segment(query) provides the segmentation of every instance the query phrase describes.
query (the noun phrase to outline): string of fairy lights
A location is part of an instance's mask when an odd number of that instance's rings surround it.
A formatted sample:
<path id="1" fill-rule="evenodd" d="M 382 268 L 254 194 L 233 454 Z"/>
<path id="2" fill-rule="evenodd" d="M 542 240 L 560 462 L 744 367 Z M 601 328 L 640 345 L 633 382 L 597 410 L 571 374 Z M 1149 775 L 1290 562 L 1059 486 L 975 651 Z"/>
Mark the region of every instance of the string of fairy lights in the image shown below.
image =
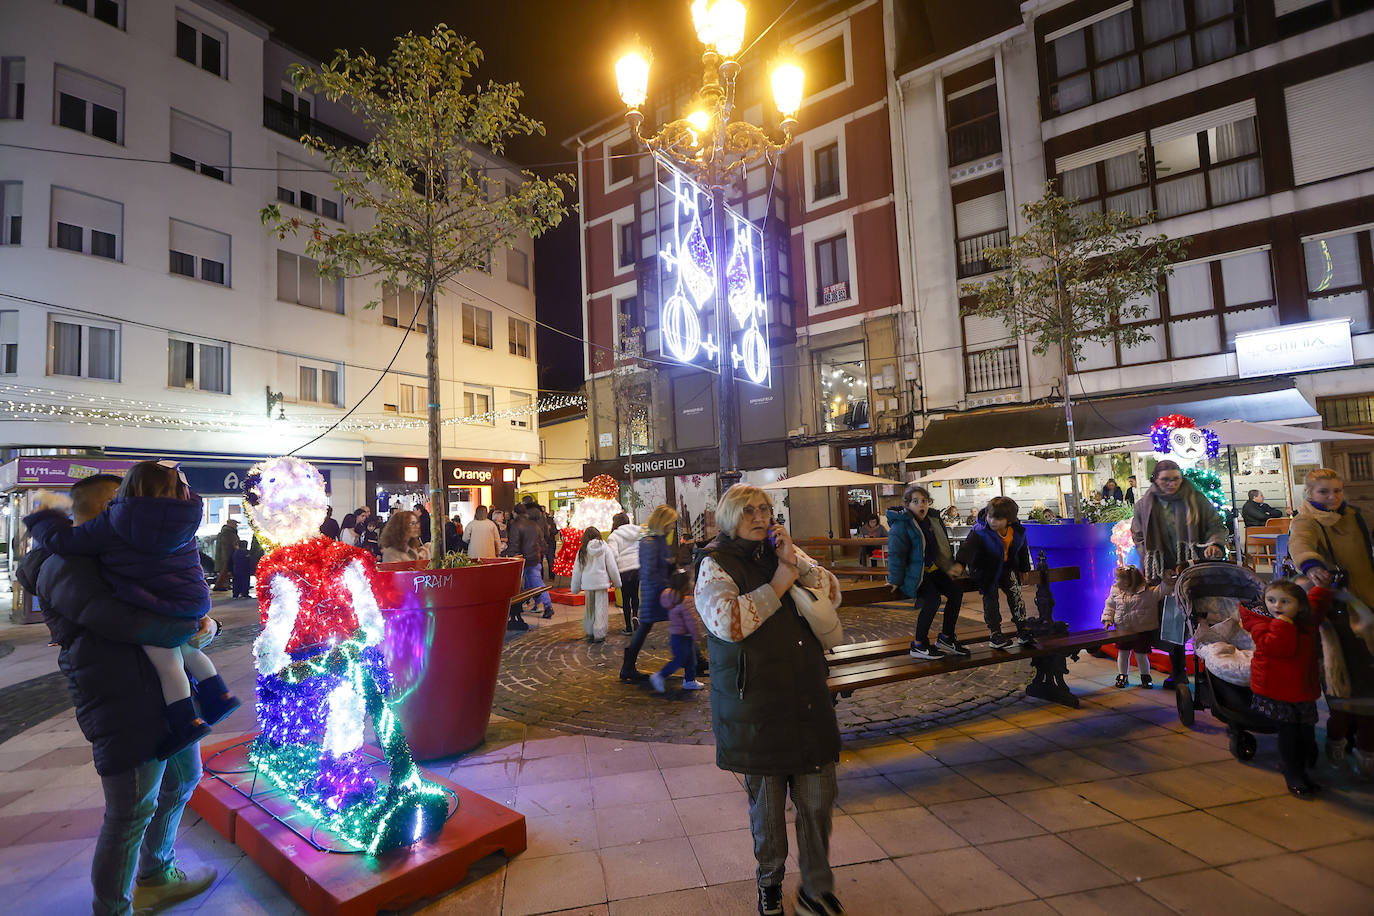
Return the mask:
<path id="1" fill-rule="evenodd" d="M 184 430 L 255 431 L 286 427 L 295 430 L 321 429 L 331 426 L 333 422 L 328 414 L 294 412 L 289 419 L 269 419 L 264 413 L 222 410 L 18 385 L 0 385 L 0 418 L 7 420 L 51 421 L 55 419 L 83 425 Z M 443 426 L 486 425 L 566 408 L 586 408 L 586 398 L 578 394 L 545 395 L 526 404 L 490 410 L 481 413 L 442 418 Z M 338 425 L 338 429 L 356 432 L 421 429 L 428 425 L 424 417 L 397 416 L 393 417 L 351 417 Z"/>

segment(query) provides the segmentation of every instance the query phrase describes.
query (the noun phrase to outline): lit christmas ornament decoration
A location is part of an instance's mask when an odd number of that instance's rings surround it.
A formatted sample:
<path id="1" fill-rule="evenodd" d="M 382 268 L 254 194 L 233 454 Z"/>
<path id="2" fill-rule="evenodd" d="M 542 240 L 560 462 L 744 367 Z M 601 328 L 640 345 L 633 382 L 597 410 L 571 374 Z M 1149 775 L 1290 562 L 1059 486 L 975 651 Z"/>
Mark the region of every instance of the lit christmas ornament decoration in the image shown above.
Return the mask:
<path id="1" fill-rule="evenodd" d="M 619 484 L 610 475 L 598 475 L 576 493 L 580 500 L 574 508 L 569 526 L 561 530 L 563 545 L 555 558 L 554 575 L 571 576 L 583 531 L 589 527 L 595 527 L 604 534 L 610 531 L 616 514 L 624 511 L 619 501 Z"/>
<path id="2" fill-rule="evenodd" d="M 325 498 L 322 478 L 311 465 L 293 458 L 278 458 L 256 465 L 246 483 L 249 518 L 260 536 L 277 545 L 258 565 L 259 604 L 263 630 L 254 644 L 259 732 L 248 754 L 261 775 L 291 796 L 297 807 L 370 855 L 412 843 L 443 826 L 448 810 L 448 793 L 421 777 L 388 700 L 394 684 L 380 647 L 385 626 L 376 596 L 384 586 L 370 553 L 317 535 Z M 385 756 L 387 780 L 364 749 L 366 725 L 371 724 Z"/>
<path id="3" fill-rule="evenodd" d="M 1175 414 L 1161 417 L 1151 426 L 1150 437 L 1156 452 L 1177 462 L 1183 470 L 1184 476 L 1218 511 L 1225 520 L 1231 516 L 1231 506 L 1224 493 L 1220 475 L 1206 466 L 1207 462 L 1217 457 L 1220 449 L 1219 439 L 1211 429 L 1197 428 L 1193 418 Z"/>

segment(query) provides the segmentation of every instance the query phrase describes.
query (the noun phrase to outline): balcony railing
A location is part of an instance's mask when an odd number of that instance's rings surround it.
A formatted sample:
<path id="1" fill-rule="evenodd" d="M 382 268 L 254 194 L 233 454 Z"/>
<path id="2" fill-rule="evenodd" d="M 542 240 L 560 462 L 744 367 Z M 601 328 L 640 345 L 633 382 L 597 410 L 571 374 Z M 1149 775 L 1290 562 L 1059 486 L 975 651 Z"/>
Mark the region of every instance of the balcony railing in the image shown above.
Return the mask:
<path id="1" fill-rule="evenodd" d="M 993 269 L 986 256 L 986 249 L 1005 246 L 1009 240 L 1008 230 L 1004 228 L 987 233 L 957 240 L 958 265 L 957 276 L 962 279 L 983 274 Z"/>
<path id="2" fill-rule="evenodd" d="M 304 135 L 316 137 L 326 143 L 336 147 L 365 145 L 362 141 L 344 132 L 295 111 L 289 106 L 265 96 L 263 102 L 263 123 L 266 128 L 297 140 Z"/>
<path id="3" fill-rule="evenodd" d="M 989 156 L 1001 150 L 1000 120 L 997 112 L 992 112 L 976 120 L 951 128 L 948 134 L 950 167 Z"/>
<path id="4" fill-rule="evenodd" d="M 1016 346 L 1008 346 L 965 354 L 967 390 L 970 394 L 1020 387 L 1019 354 Z"/>

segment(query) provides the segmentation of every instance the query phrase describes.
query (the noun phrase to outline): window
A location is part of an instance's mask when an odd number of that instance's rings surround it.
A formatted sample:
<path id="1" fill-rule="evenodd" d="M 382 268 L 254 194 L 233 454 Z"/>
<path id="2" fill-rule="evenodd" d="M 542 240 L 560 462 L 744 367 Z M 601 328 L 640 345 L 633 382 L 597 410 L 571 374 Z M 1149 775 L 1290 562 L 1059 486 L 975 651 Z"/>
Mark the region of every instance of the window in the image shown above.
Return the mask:
<path id="1" fill-rule="evenodd" d="M 845 38 L 841 34 L 804 53 L 800 67 L 806 75 L 807 95 L 811 96 L 832 87 L 846 82 L 848 78 L 846 63 Z"/>
<path id="2" fill-rule="evenodd" d="M 628 180 L 633 177 L 635 168 L 638 150 L 638 143 L 633 137 L 608 148 L 610 183 L 615 184 Z"/>
<path id="3" fill-rule="evenodd" d="M 302 162 L 279 155 L 277 167 L 277 200 L 334 220 L 341 220 L 343 209 L 342 197 L 332 184 L 332 177 L 329 173 L 314 168 Z"/>
<path id="4" fill-rule="evenodd" d="M 342 314 L 344 310 L 342 284 L 340 279 L 325 276 L 320 272 L 318 262 L 306 256 L 277 250 L 277 300 Z"/>
<path id="5" fill-rule="evenodd" d="M 648 318 L 638 296 L 629 296 L 617 300 L 617 346 L 620 356 L 633 358 L 645 355 L 646 338 L 648 334 Z"/>
<path id="6" fill-rule="evenodd" d="M 947 117 L 947 135 L 949 151 L 949 166 L 953 166 L 991 156 L 1002 149 L 996 79 L 950 94 L 946 101 Z"/>
<path id="7" fill-rule="evenodd" d="M 491 408 L 492 400 L 492 389 L 469 386 L 465 386 L 463 397 L 464 416 L 472 418 L 479 418 L 478 422 L 492 426 Z"/>
<path id="8" fill-rule="evenodd" d="M 24 115 L 25 89 L 25 57 L 2 57 L 0 61 L 0 119 L 22 119 Z"/>
<path id="9" fill-rule="evenodd" d="M 1368 332 L 1371 328 L 1369 305 L 1374 291 L 1374 278 L 1368 275 L 1363 265 L 1371 264 L 1371 231 L 1365 230 L 1306 240 L 1303 244 L 1309 316 L 1314 320 L 1349 317 L 1352 333 Z"/>
<path id="10" fill-rule="evenodd" d="M 17 373 L 18 334 L 18 310 L 5 310 L 0 312 L 0 375 L 13 375 Z"/>
<path id="11" fill-rule="evenodd" d="M 510 391 L 510 408 L 515 414 L 509 418 L 510 427 L 521 429 L 530 429 L 532 425 L 532 415 L 530 411 L 533 404 L 533 396 L 529 393 L 514 391 Z"/>
<path id="12" fill-rule="evenodd" d="M 514 249 L 510 249 L 507 254 L 506 262 L 508 282 L 527 288 L 529 287 L 529 258 L 525 252 Z"/>
<path id="13" fill-rule="evenodd" d="M 301 360 L 298 366 L 298 402 L 315 403 L 333 406 L 342 406 L 342 397 L 339 368 L 338 364 L 311 363 Z"/>
<path id="14" fill-rule="evenodd" d="M 464 303 L 462 307 L 462 330 L 464 343 L 489 349 L 492 348 L 491 332 L 492 328 L 492 311 Z"/>
<path id="15" fill-rule="evenodd" d="M 634 265 L 636 259 L 637 239 L 635 224 L 632 222 L 619 224 L 616 228 L 618 243 L 618 258 L 617 263 L 619 267 L 629 267 Z"/>
<path id="16" fill-rule="evenodd" d="M 58 125 L 79 131 L 113 143 L 123 143 L 124 90 L 118 86 L 58 65 L 55 69 L 54 122 Z"/>
<path id="17" fill-rule="evenodd" d="M 1064 113 L 1239 53 L 1247 47 L 1244 4 L 1236 0 L 1140 0 L 1139 4 L 1128 2 L 1109 8 L 1086 21 L 1045 35 L 1044 62 L 1051 114 Z"/>
<path id="18" fill-rule="evenodd" d="M 847 236 L 841 235 L 818 242 L 814 245 L 817 282 L 817 300 L 820 305 L 829 305 L 850 299 L 848 284 L 849 280 Z"/>
<path id="19" fill-rule="evenodd" d="M 530 354 L 530 323 L 509 315 L 508 320 L 508 333 L 509 351 L 511 355 L 528 358 Z"/>
<path id="20" fill-rule="evenodd" d="M 813 157 L 815 184 L 813 190 L 813 200 L 817 200 L 838 196 L 840 192 L 839 161 L 839 147 L 837 141 L 815 150 Z"/>
<path id="21" fill-rule="evenodd" d="M 225 76 L 227 37 L 226 33 L 178 9 L 176 15 L 176 27 L 175 50 L 176 56 L 217 76 Z"/>
<path id="22" fill-rule="evenodd" d="M 54 187 L 52 191 L 51 220 L 51 247 L 122 261 L 122 228 L 123 204 L 64 188 Z"/>
<path id="23" fill-rule="evenodd" d="M 1317 398 L 1317 409 L 1322 418 L 1322 428 L 1339 430 L 1374 425 L 1374 395 L 1365 394 L 1349 396 Z"/>
<path id="24" fill-rule="evenodd" d="M 169 247 L 171 272 L 221 285 L 230 285 L 229 271 L 231 239 L 229 235 L 174 219 L 170 223 L 170 242 Z"/>
<path id="25" fill-rule="evenodd" d="M 63 5 L 81 12 L 117 28 L 123 29 L 125 20 L 125 0 L 59 0 Z"/>
<path id="26" fill-rule="evenodd" d="M 413 416 L 423 416 L 428 414 L 428 391 L 427 384 L 414 381 L 399 382 L 399 400 L 398 409 L 401 414 Z"/>
<path id="27" fill-rule="evenodd" d="M 21 245 L 22 225 L 22 182 L 9 181 L 11 182 L 0 182 L 0 245 Z"/>
<path id="28" fill-rule="evenodd" d="M 628 408 L 616 411 L 618 453 L 622 456 L 647 453 L 651 451 L 650 419 L 652 399 L 651 385 L 647 383 L 632 384 L 625 394 L 624 403 Z M 708 406 L 702 415 L 704 422 L 709 422 L 710 409 Z M 709 405 L 709 392 L 705 397 Z"/>
<path id="29" fill-rule="evenodd" d="M 1374 6 L 1371 0 L 1274 0 L 1277 34 L 1282 38 L 1315 28 L 1338 19 L 1349 17 L 1368 10 Z"/>
<path id="30" fill-rule="evenodd" d="M 49 375 L 66 376 L 118 381 L 120 366 L 120 331 L 118 325 L 98 324 L 65 315 L 60 318 L 50 315 L 49 332 Z"/>
<path id="31" fill-rule="evenodd" d="M 174 110 L 171 114 L 169 158 L 171 162 L 216 180 L 230 181 L 229 168 L 231 145 L 229 132 Z"/>
<path id="32" fill-rule="evenodd" d="M 1348 452 L 1346 456 L 1348 471 L 1347 478 L 1352 481 L 1367 481 L 1374 480 L 1374 462 L 1371 462 L 1371 452 L 1365 451 L 1363 452 Z"/>
<path id="33" fill-rule="evenodd" d="M 423 297 L 413 289 L 396 287 L 389 283 L 382 283 L 382 320 L 384 325 L 394 327 L 409 328 L 413 318 L 414 322 L 413 330 L 422 333 L 427 331 L 427 309 L 422 307 L 417 311 Z"/>
<path id="34" fill-rule="evenodd" d="M 957 263 L 957 272 L 960 279 L 985 273 L 992 269 L 985 253 L 987 248 L 1005 246 L 1008 241 L 1008 221 L 1005 190 L 992 194 L 957 203 L 955 207 Z"/>
<path id="35" fill-rule="evenodd" d="M 1254 101 L 1247 100 L 1236 105 L 1137 134 L 1086 151 L 1059 158 L 1056 164 L 1063 194 L 1081 201 L 1085 210 L 1123 211 L 1140 217 L 1153 210 L 1161 219 L 1261 196 L 1264 188 Z"/>
<path id="36" fill-rule="evenodd" d="M 1367 62 L 1314 79 L 1283 88 L 1295 185 L 1303 185 L 1374 168 L 1374 146 L 1367 133 L 1369 125 L 1374 122 L 1374 94 L 1368 90 L 1374 83 L 1374 62 Z"/>
<path id="37" fill-rule="evenodd" d="M 223 393 L 229 393 L 227 368 L 228 344 L 221 342 L 210 342 L 169 336 L 168 345 L 168 387 Z"/>
<path id="38" fill-rule="evenodd" d="M 1019 350 L 1015 345 L 979 350 L 965 354 L 965 377 L 967 393 L 972 394 L 1020 387 Z"/>
<path id="39" fill-rule="evenodd" d="M 819 352 L 817 359 L 821 417 L 819 427 L 824 432 L 831 432 L 869 428 L 869 415 L 866 364 L 863 343 L 855 343 Z"/>

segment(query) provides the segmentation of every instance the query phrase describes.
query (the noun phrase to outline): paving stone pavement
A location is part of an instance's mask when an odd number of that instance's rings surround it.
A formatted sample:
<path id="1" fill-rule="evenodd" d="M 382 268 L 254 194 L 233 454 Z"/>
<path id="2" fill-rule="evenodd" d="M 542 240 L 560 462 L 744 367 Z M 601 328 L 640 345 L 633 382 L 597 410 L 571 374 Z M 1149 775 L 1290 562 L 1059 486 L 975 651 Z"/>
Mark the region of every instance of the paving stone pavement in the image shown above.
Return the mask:
<path id="1" fill-rule="evenodd" d="M 656 695 L 647 685 L 622 685 L 617 678 L 629 636 L 615 632 L 599 645 L 587 642 L 580 622 L 541 626 L 507 641 L 494 704 L 495 713 L 532 725 L 573 733 L 616 738 L 695 744 L 712 742 L 708 691 L 689 692 L 671 688 L 665 696 Z M 950 674 L 861 690 L 839 701 L 836 714 L 845 737 L 883 736 L 897 730 L 929 725 L 1020 693 L 1030 678 L 1029 662 L 1014 661 Z M 914 620 L 910 609 L 874 606 L 841 609 L 847 642 L 910 637 Z M 669 660 L 667 624 L 653 628 L 637 665 L 645 673 L 656 671 Z M 669 683 L 680 685 L 680 672 Z"/>

